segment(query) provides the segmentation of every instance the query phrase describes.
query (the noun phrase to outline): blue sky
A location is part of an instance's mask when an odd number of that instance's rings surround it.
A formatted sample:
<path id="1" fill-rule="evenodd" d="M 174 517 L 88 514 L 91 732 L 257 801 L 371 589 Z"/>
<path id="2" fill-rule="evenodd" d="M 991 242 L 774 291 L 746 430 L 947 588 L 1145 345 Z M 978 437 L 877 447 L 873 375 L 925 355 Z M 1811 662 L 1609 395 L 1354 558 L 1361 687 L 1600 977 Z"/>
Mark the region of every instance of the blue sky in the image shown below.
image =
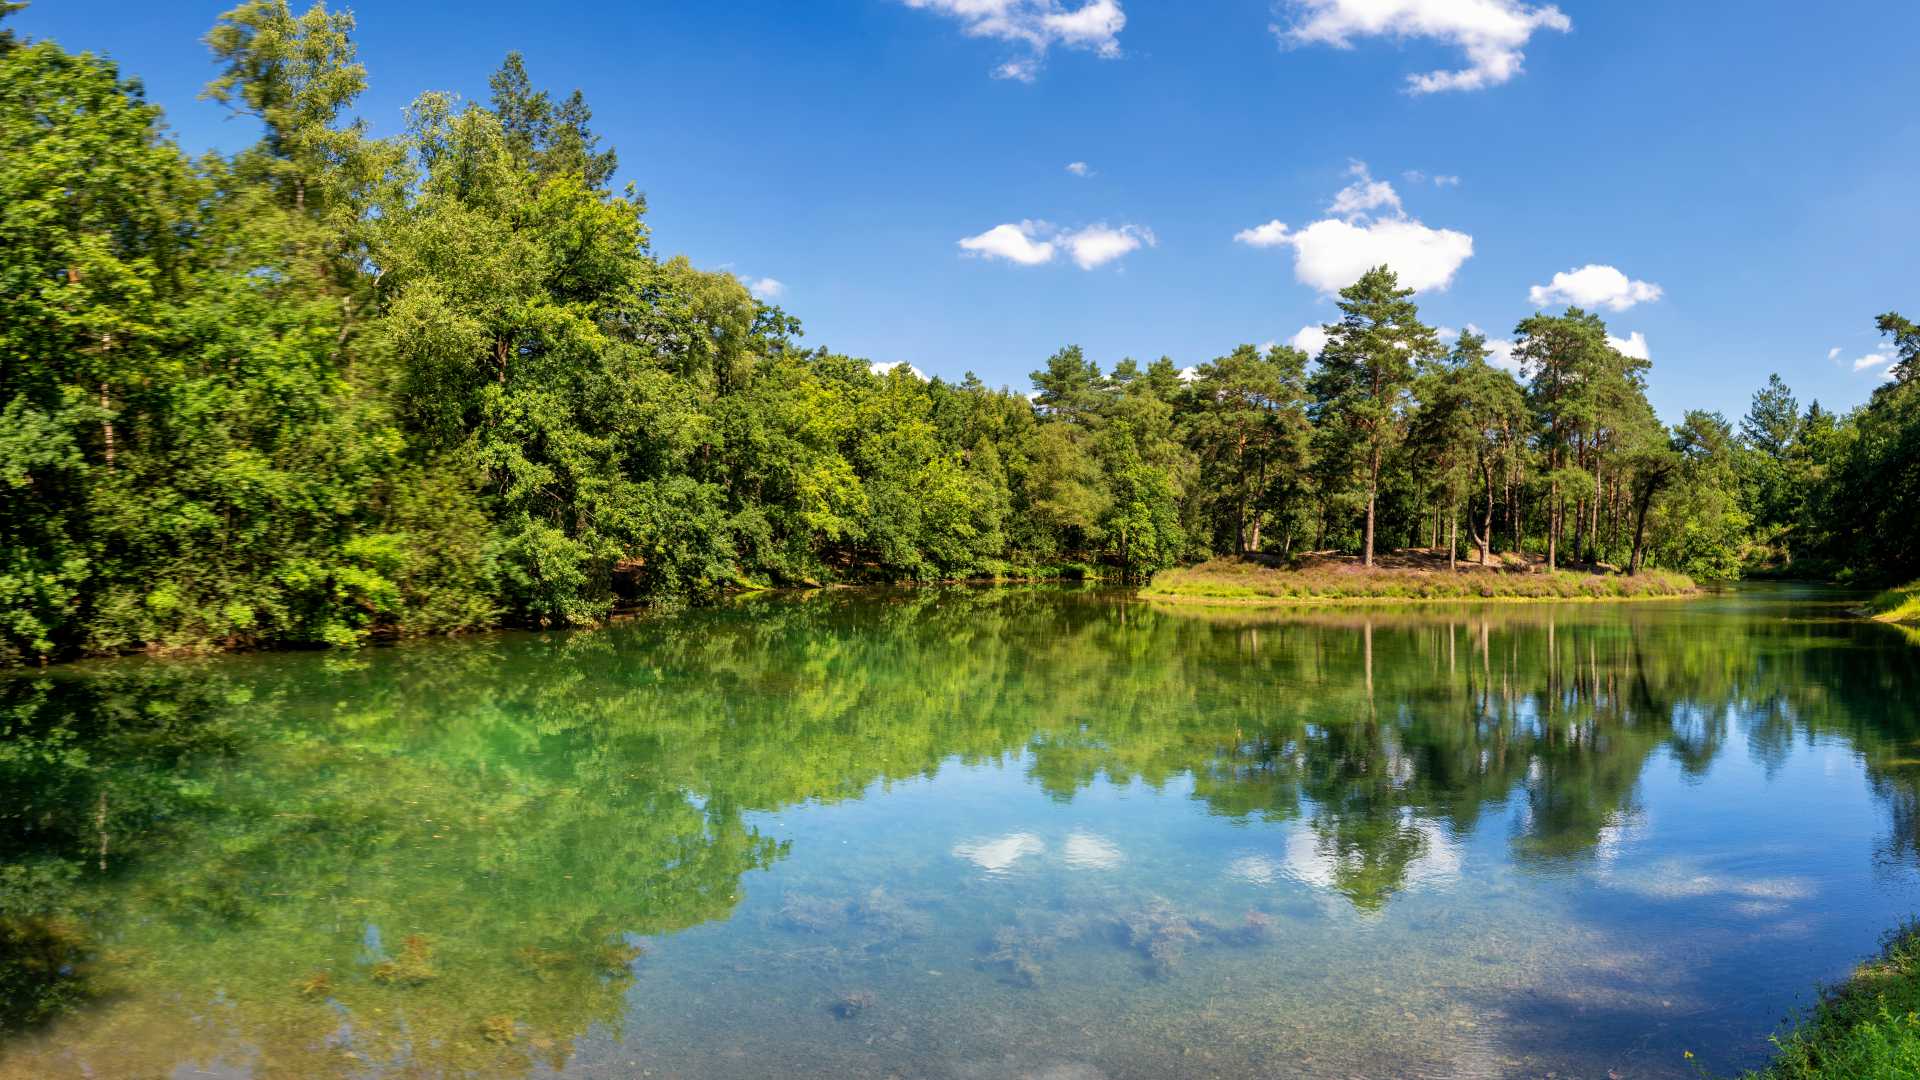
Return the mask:
<path id="1" fill-rule="evenodd" d="M 1018 388 L 1056 347 L 1077 342 L 1105 366 L 1124 356 L 1196 364 L 1243 342 L 1285 341 L 1334 313 L 1322 285 L 1372 253 L 1431 283 L 1419 299 L 1430 322 L 1503 336 L 1540 301 L 1585 297 L 1624 342 L 1639 333 L 1653 362 L 1652 400 L 1666 418 L 1700 406 L 1738 416 L 1769 371 L 1779 371 L 1802 397 L 1845 408 L 1863 401 L 1884 373 L 1872 317 L 1889 308 L 1920 315 L 1919 70 L 1899 44 L 1920 36 L 1920 4 L 1870 0 L 1564 0 L 1555 7 L 1510 0 L 665 0 L 654 2 L 369 0 L 352 6 L 372 84 L 360 107 L 378 134 L 395 133 L 406 101 L 431 88 L 484 98 L 486 77 L 509 49 L 522 51 L 538 84 L 584 91 L 627 179 L 647 192 L 657 250 L 781 285 L 777 301 L 803 321 L 808 343 L 955 378 L 967 371 Z M 24 33 L 111 56 L 144 81 L 188 149 L 238 148 L 255 133 L 196 95 L 213 70 L 199 39 L 229 2 L 38 0 L 14 21 Z"/>

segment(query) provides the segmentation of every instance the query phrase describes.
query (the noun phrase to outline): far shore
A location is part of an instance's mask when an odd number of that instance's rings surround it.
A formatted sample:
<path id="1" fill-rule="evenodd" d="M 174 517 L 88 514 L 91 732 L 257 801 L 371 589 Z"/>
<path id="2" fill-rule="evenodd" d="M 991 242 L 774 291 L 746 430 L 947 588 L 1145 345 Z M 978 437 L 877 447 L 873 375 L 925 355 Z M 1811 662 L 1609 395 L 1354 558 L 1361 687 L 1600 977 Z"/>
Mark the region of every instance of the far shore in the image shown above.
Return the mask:
<path id="1" fill-rule="evenodd" d="M 1650 569 L 1634 576 L 1606 566 L 1548 569 L 1542 563 L 1509 556 L 1495 558 L 1485 565 L 1460 558 L 1450 563 L 1444 551 L 1407 549 L 1378 555 L 1372 567 L 1363 566 L 1357 557 L 1329 552 L 1308 553 L 1291 559 L 1260 555 L 1219 558 L 1192 567 L 1163 570 L 1139 594 L 1145 599 L 1170 603 L 1230 606 L 1271 606 L 1427 602 L 1538 602 L 1682 599 L 1702 594 L 1699 585 L 1684 575 Z"/>

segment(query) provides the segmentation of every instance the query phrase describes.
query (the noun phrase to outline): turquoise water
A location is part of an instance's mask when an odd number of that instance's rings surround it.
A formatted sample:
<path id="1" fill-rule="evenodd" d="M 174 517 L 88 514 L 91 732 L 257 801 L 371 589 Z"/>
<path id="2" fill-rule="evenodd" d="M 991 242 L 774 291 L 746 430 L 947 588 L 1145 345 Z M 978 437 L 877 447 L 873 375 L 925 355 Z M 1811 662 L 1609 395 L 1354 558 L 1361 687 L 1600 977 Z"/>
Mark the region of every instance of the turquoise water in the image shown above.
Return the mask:
<path id="1" fill-rule="evenodd" d="M 1697 601 L 1258 613 L 1162 608 L 1115 593 L 1041 589 L 853 592 L 777 597 L 575 634 L 505 635 L 364 651 L 82 665 L 0 681 L 7 825 L 0 858 L 0 1076 L 273 1076 L 1038 1077 L 1678 1077 L 1760 1064 L 1770 1031 L 1919 906 L 1920 650 L 1902 630 L 1852 620 L 1833 594 L 1756 587 Z"/>

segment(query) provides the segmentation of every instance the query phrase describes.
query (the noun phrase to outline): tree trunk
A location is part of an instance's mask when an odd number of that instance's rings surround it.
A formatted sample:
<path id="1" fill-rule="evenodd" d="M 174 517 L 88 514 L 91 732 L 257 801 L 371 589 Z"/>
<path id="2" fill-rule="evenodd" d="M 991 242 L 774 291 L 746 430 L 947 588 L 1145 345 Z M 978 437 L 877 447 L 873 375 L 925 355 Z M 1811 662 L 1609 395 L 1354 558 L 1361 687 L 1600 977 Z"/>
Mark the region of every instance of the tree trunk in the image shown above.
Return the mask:
<path id="1" fill-rule="evenodd" d="M 1600 512 L 1601 498 L 1604 491 L 1602 465 L 1596 455 L 1595 468 L 1595 494 L 1589 511 L 1590 519 L 1588 531 L 1589 545 L 1589 563 L 1596 563 L 1600 560 L 1598 550 L 1601 546 L 1600 531 Z"/>
<path id="2" fill-rule="evenodd" d="M 1448 562 L 1450 571 L 1457 570 L 1457 541 L 1458 511 L 1457 503 L 1449 503 L 1448 530 Z"/>
<path id="3" fill-rule="evenodd" d="M 1548 503 L 1547 542 L 1547 567 L 1550 572 L 1557 568 L 1558 542 L 1561 522 L 1564 512 L 1564 500 L 1559 497 L 1557 483 L 1549 493 Z"/>
<path id="4" fill-rule="evenodd" d="M 1371 568 L 1374 560 L 1377 486 L 1380 464 L 1380 452 L 1377 443 L 1370 449 L 1363 557 L 1363 566 Z"/>
<path id="5" fill-rule="evenodd" d="M 114 463 L 115 447 L 115 432 L 111 417 L 111 401 L 108 384 L 104 381 L 99 384 L 99 405 L 105 415 L 102 422 L 104 461 L 107 468 L 111 469 Z"/>
<path id="6" fill-rule="evenodd" d="M 1644 535 L 1647 516 L 1653 496 L 1653 492 L 1651 488 L 1640 500 L 1637 508 L 1632 550 L 1630 561 L 1629 574 L 1636 577 L 1642 570 L 1644 551 Z"/>
<path id="7" fill-rule="evenodd" d="M 1480 551 L 1480 564 L 1484 567 L 1490 563 L 1490 546 L 1494 513 L 1493 482 L 1490 469 L 1483 468 L 1485 483 L 1485 494 L 1487 502 L 1484 515 L 1482 532 L 1476 537 Z"/>

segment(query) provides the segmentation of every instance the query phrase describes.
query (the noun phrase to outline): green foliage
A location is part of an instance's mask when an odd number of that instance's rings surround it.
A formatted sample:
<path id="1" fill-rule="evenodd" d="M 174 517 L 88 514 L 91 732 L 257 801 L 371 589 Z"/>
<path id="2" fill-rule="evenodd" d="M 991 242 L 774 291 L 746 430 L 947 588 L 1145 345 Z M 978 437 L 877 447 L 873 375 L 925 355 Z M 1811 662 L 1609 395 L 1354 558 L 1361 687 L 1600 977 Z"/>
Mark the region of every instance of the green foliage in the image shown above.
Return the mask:
<path id="1" fill-rule="evenodd" d="M 1920 1077 L 1920 928 L 1909 924 L 1889 934 L 1880 956 L 1860 966 L 1849 980 L 1824 994 L 1819 1005 L 1803 1023 L 1776 1039 L 1775 1063 L 1760 1072 L 1748 1074 L 1749 1080 L 1850 1080 L 1867 1077 L 1907 1080 Z"/>
<path id="2" fill-rule="evenodd" d="M 1876 619 L 1889 622 L 1920 623 L 1920 581 L 1888 590 L 1876 596 L 1867 606 Z"/>
<path id="3" fill-rule="evenodd" d="M 1126 582 L 1218 553 L 1431 546 L 1459 553 L 1461 520 L 1481 562 L 1522 554 L 1544 534 L 1549 565 L 1659 565 L 1717 578 L 1751 565 L 1848 567 L 1871 578 L 1920 575 L 1920 394 L 1908 379 L 1920 335 L 1898 314 L 1879 320 L 1903 358 L 1897 380 L 1855 415 L 1805 414 L 1777 380 L 1758 397 L 1739 438 L 1696 417 L 1669 434 L 1645 404 L 1644 365 L 1613 350 L 1598 317 L 1575 309 L 1523 321 L 1516 349 L 1529 387 L 1487 364 L 1485 339 L 1466 333 L 1447 356 L 1390 268 L 1374 268 L 1348 289 L 1317 363 L 1292 348 L 1243 346 L 1184 373 L 1169 359 L 1102 366 L 1069 345 L 1033 373 L 1034 397 L 799 346 L 799 324 L 733 279 L 653 252 L 642 197 L 612 188 L 617 159 L 599 144 L 585 100 L 539 90 L 516 53 L 491 78 L 487 105 L 421 95 L 400 138 L 376 140 L 352 111 L 367 82 L 345 11 L 250 0 L 224 14 L 205 38 L 217 68 L 205 94 L 258 127 L 258 142 L 231 156 L 189 161 L 163 136 L 159 113 L 105 60 L 7 36 L 0 49 L 0 481 L 0 663 L 119 651 L 328 644 L 501 625 L 588 625 L 620 605 L 676 604 L 769 585 L 1007 577 L 1050 566 Z"/>

